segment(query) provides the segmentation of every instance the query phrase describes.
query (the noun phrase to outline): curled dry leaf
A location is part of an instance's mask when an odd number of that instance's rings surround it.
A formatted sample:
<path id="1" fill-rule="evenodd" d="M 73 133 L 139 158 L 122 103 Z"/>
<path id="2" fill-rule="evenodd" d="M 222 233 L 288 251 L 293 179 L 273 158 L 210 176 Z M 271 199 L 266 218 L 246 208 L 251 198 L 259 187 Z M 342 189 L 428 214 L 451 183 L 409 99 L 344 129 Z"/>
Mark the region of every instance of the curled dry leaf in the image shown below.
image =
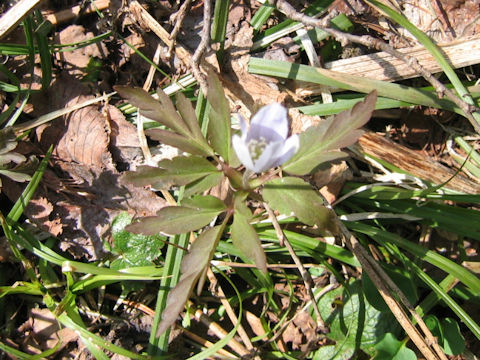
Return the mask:
<path id="1" fill-rule="evenodd" d="M 56 53 L 60 60 L 65 63 L 65 67 L 71 75 L 83 75 L 88 64 L 91 58 L 105 58 L 108 54 L 108 50 L 103 42 L 97 42 L 97 43 L 71 51 L 61 52 Z M 83 26 L 77 25 L 70 25 L 58 33 L 56 41 L 61 44 L 71 44 L 88 40 L 94 37 L 93 32 L 87 32 Z"/>
<path id="2" fill-rule="evenodd" d="M 108 238 L 110 226 L 113 219 L 119 212 L 126 211 L 135 217 L 152 216 L 165 205 L 165 201 L 151 191 L 126 184 L 121 184 L 119 179 L 122 169 L 134 162 L 129 156 L 138 156 L 136 145 L 136 129 L 123 118 L 122 114 L 110 107 L 103 111 L 99 105 L 92 105 L 73 112 L 64 118 L 56 120 L 37 129 L 38 142 L 43 154 L 50 145 L 55 146 L 52 159 L 53 167 L 48 169 L 26 213 L 31 220 L 60 238 L 60 248 L 68 251 L 75 257 L 85 257 L 93 261 L 103 256 L 103 239 Z M 68 76 L 62 75 L 57 78 L 56 82 L 49 90 L 47 109 L 56 109 L 82 102 L 89 98 L 88 89 L 78 81 Z M 15 202 L 22 190 L 20 186 L 9 183 L 7 196 Z"/>

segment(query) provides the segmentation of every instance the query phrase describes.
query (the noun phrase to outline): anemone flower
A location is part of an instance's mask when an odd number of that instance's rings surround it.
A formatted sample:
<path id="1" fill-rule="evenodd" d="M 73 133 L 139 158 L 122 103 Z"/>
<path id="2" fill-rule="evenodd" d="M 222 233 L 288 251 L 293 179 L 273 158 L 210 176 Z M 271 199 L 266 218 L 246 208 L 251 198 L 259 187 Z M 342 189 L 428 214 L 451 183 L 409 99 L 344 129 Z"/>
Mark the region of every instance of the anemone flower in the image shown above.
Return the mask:
<path id="1" fill-rule="evenodd" d="M 256 173 L 260 173 L 284 163 L 292 157 L 298 149 L 299 145 L 299 139 L 297 135 L 293 135 L 287 138 L 289 128 L 286 108 L 277 103 L 273 103 L 263 107 L 252 117 L 249 128 L 243 118 L 239 115 L 241 130 L 241 136 L 234 135 L 232 139 L 232 144 L 237 156 L 244 166 L 249 170 Z"/>

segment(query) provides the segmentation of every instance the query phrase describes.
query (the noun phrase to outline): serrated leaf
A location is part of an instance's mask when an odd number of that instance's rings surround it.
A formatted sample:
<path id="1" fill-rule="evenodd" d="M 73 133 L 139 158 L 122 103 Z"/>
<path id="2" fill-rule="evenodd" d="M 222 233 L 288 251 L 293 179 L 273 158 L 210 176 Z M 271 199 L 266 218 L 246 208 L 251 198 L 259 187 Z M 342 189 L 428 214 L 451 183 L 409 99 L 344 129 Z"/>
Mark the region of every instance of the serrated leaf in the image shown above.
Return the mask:
<path id="1" fill-rule="evenodd" d="M 343 157 L 344 153 L 339 152 L 335 150 L 351 145 L 356 142 L 363 132 L 359 128 L 367 123 L 370 118 L 375 106 L 377 96 L 374 90 L 363 101 L 354 105 L 352 109 L 344 111 L 333 117 L 326 119 L 316 126 L 311 127 L 299 135 L 300 139 L 300 147 L 297 153 L 282 167 L 286 172 L 297 175 L 303 175 L 309 173 L 324 161 L 332 160 L 339 157 Z M 335 152 L 332 154 L 327 154 L 330 152 Z"/>
<path id="2" fill-rule="evenodd" d="M 330 216 L 329 210 L 323 206 L 323 202 L 318 193 L 314 191 L 308 183 L 299 178 L 289 177 L 282 178 L 271 180 L 265 183 L 263 191 L 263 198 L 272 208 L 283 214 L 288 216 L 293 214 L 302 222 L 310 226 L 316 225 L 321 229 L 325 228 Z"/>
<path id="3" fill-rule="evenodd" d="M 252 216 L 250 209 L 245 204 L 242 199 L 237 197 L 234 204 L 235 210 L 233 223 L 231 229 L 231 235 L 234 246 L 238 249 L 263 272 L 267 273 L 267 266 L 266 257 L 257 233 L 250 223 Z"/>
<path id="4" fill-rule="evenodd" d="M 179 91 L 176 95 L 176 104 L 178 111 L 190 130 L 192 137 L 200 141 L 206 142 L 205 138 L 202 133 L 195 111 L 190 100 L 188 100 L 184 94 Z"/>
<path id="5" fill-rule="evenodd" d="M 131 223 L 132 218 L 127 212 L 122 212 L 112 221 L 113 252 L 123 256 L 115 264 L 114 268 L 118 269 L 127 267 L 152 265 L 152 261 L 159 257 L 161 254 L 161 250 L 165 243 L 161 236 L 157 235 L 148 236 L 132 233 L 125 230 L 125 227 Z"/>
<path id="6" fill-rule="evenodd" d="M 218 173 L 213 173 L 191 183 L 186 186 L 184 192 L 184 197 L 187 198 L 193 195 L 198 194 L 205 191 L 210 189 L 220 184 L 224 177 L 223 173 L 217 172 Z"/>
<path id="7" fill-rule="evenodd" d="M 210 195 L 198 195 L 193 197 L 182 200 L 181 205 L 185 207 L 191 208 L 196 210 L 211 211 L 217 211 L 221 212 L 226 210 L 226 206 L 224 202 L 218 198 L 214 196 Z"/>
<path id="8" fill-rule="evenodd" d="M 161 90 L 157 91 L 159 98 L 157 101 L 151 95 L 143 89 L 125 86 L 117 86 L 119 85 L 113 87 L 120 95 L 133 105 L 140 109 L 141 114 L 146 117 L 156 121 L 184 135 L 189 134 L 189 130 L 186 124 L 178 114 L 169 97 Z"/>
<path id="9" fill-rule="evenodd" d="M 198 209 L 180 206 L 169 206 L 161 209 L 157 212 L 157 216 L 146 217 L 142 218 L 137 222 L 133 223 L 126 228 L 127 231 L 145 235 L 154 235 L 162 232 L 168 234 L 181 234 L 200 229 L 208 224 L 224 210 Z"/>
<path id="10" fill-rule="evenodd" d="M 230 110 L 229 105 L 224 93 L 222 85 L 217 75 L 212 71 L 210 71 L 207 78 L 208 92 L 207 99 L 211 106 L 209 114 L 208 133 L 208 139 L 215 150 L 225 159 L 227 163 L 230 161 L 231 141 L 231 131 Z"/>
<path id="11" fill-rule="evenodd" d="M 417 360 L 417 357 L 413 351 L 405 346 L 405 343 L 397 340 L 394 335 L 390 333 L 386 333 L 378 343 L 374 347 L 377 353 L 374 360 Z"/>
<path id="12" fill-rule="evenodd" d="M 166 307 L 162 314 L 162 320 L 158 327 L 157 336 L 166 331 L 176 320 L 179 314 L 183 309 L 186 302 L 192 291 L 195 284 L 210 261 L 223 231 L 223 226 L 217 226 L 203 232 L 192 244 L 189 253 L 183 258 L 181 267 L 182 274 L 177 285 L 170 292 L 167 299 Z"/>
<path id="13" fill-rule="evenodd" d="M 210 146 L 206 145 L 204 146 L 195 142 L 188 138 L 168 130 L 153 128 L 145 131 L 146 135 L 152 139 L 160 142 L 163 144 L 169 145 L 177 148 L 182 151 L 189 153 L 193 155 L 202 155 L 207 156 L 211 155 L 211 151 L 208 150 Z"/>
<path id="14" fill-rule="evenodd" d="M 131 183 L 136 186 L 145 186 L 150 185 L 156 188 L 168 188 L 172 186 L 182 186 L 204 177 L 210 174 L 219 172 L 216 167 L 203 157 L 195 156 L 184 157 L 183 155 L 169 160 L 163 160 L 158 163 L 158 167 L 146 166 L 139 166 L 136 171 L 131 171 L 127 172 L 122 176 L 122 180 Z"/>

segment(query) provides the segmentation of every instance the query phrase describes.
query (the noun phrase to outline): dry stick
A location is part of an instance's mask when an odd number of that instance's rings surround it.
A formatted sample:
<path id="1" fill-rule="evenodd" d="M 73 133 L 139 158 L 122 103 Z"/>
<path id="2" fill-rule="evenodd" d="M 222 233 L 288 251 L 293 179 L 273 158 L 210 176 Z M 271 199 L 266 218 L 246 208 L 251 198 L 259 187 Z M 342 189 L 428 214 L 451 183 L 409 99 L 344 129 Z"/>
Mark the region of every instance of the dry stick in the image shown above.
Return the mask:
<path id="1" fill-rule="evenodd" d="M 46 20 L 50 21 L 53 25 L 65 23 L 72 20 L 78 16 L 79 16 L 82 10 L 82 6 L 73 6 L 73 7 L 53 13 L 43 12 L 42 13 L 45 19 Z M 84 15 L 88 14 L 106 9 L 110 6 L 110 0 L 97 0 L 92 3 L 88 4 L 83 10 Z"/>
<path id="2" fill-rule="evenodd" d="M 326 332 L 328 331 L 323 320 L 316 301 L 312 288 L 313 280 L 310 275 L 296 254 L 288 239 L 281 228 L 275 215 L 273 211 L 267 203 L 263 203 L 264 208 L 265 208 L 272 223 L 276 232 L 277 237 L 281 243 L 283 243 L 288 250 L 298 269 L 301 275 L 305 285 L 308 294 L 316 315 L 317 321 L 317 326 L 321 332 Z"/>
<path id="3" fill-rule="evenodd" d="M 306 25 L 320 28 L 334 37 L 343 44 L 351 42 L 360 44 L 370 48 L 374 48 L 385 52 L 405 62 L 406 63 L 432 85 L 440 96 L 446 95 L 452 101 L 461 109 L 476 131 L 480 133 L 480 126 L 473 117 L 472 113 L 479 110 L 477 107 L 468 104 L 457 96 L 453 91 L 447 88 L 418 62 L 416 58 L 400 52 L 388 44 L 380 40 L 368 35 L 360 36 L 347 33 L 328 27 L 324 20 L 320 20 L 310 17 L 298 12 L 285 0 L 277 0 L 276 4 L 277 8 L 281 11 L 288 17 L 293 20 L 301 22 Z"/>
<path id="4" fill-rule="evenodd" d="M 207 348 L 211 348 L 211 347 L 215 346 L 215 344 L 209 341 L 204 339 L 198 335 L 178 325 L 175 325 L 176 328 L 181 330 L 183 334 L 184 334 L 191 339 L 196 342 Z M 233 354 L 223 349 L 219 349 L 218 351 L 217 349 L 217 354 L 229 358 L 235 358 L 237 357 Z"/>
<path id="5" fill-rule="evenodd" d="M 211 284 L 215 286 L 217 292 L 220 300 L 222 304 L 225 308 L 228 316 L 235 327 L 238 322 L 238 319 L 235 313 L 229 303 L 227 299 L 214 274 L 209 267 L 207 271 L 207 276 Z M 248 335 L 240 323 L 238 329 L 238 333 L 246 346 L 249 350 L 253 352 L 254 348 L 252 344 Z"/>
<path id="6" fill-rule="evenodd" d="M 155 316 L 155 311 L 146 305 L 142 303 L 135 301 L 124 299 L 120 300 L 125 306 L 137 309 L 138 310 L 151 317 Z M 214 344 L 187 330 L 178 325 L 174 325 L 183 331 L 186 335 L 188 337 L 197 342 L 203 346 L 210 347 L 214 346 Z M 233 357 L 233 354 L 228 352 L 223 349 L 220 349 L 216 352 L 224 356 L 228 356 Z M 119 297 L 112 294 L 106 293 L 105 298 L 116 301 L 118 301 Z"/>
<path id="7" fill-rule="evenodd" d="M 5 13 L 1 16 L 0 21 L 0 39 L 7 35 L 11 31 L 17 26 L 20 22 L 35 6 L 39 4 L 41 0 L 21 0 L 13 6 Z"/>
<path id="8" fill-rule="evenodd" d="M 207 86 L 206 81 L 203 74 L 200 69 L 200 63 L 202 60 L 203 55 L 209 44 L 210 36 L 211 12 L 211 0 L 204 0 L 203 29 L 202 27 L 201 39 L 200 43 L 194 53 L 191 60 L 191 64 L 192 72 L 194 76 L 197 80 L 202 90 L 203 94 L 207 95 Z"/>
<path id="9" fill-rule="evenodd" d="M 173 15 L 175 23 L 174 29 L 173 30 L 170 35 L 171 42 L 168 49 L 168 58 L 170 58 L 172 54 L 176 41 L 175 41 L 178 34 L 181 28 L 187 12 L 190 7 L 192 0 L 185 0 L 176 14 Z"/>

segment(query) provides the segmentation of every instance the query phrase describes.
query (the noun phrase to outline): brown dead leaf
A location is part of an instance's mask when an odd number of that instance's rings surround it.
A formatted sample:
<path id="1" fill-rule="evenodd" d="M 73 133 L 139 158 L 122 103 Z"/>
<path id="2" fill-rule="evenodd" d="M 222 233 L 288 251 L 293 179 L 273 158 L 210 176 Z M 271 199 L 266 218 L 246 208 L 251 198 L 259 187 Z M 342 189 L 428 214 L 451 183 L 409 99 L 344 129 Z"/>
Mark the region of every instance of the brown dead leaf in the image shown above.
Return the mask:
<path id="1" fill-rule="evenodd" d="M 37 139 L 41 149 L 36 154 L 42 154 L 53 144 L 54 150 L 51 162 L 53 166 L 47 169 L 43 180 L 25 213 L 32 221 L 43 229 L 59 237 L 61 250 L 68 251 L 76 258 L 84 257 L 90 260 L 97 260 L 103 256 L 103 241 L 108 238 L 111 221 L 121 212 L 126 211 L 136 217 L 154 215 L 166 202 L 152 191 L 118 183 L 121 172 L 117 169 L 130 170 L 129 166 L 139 159 L 138 141 L 136 137 L 136 128 L 125 120 L 120 112 L 115 108 L 107 105 L 104 112 L 99 105 L 92 105 L 71 113 L 63 119 L 58 119 L 36 129 Z M 51 110 L 69 106 L 90 98 L 86 87 L 70 76 L 64 74 L 59 76 L 43 100 L 43 108 Z M 17 184 L 9 181 L 6 195 L 15 202 L 23 189 Z M 36 105 L 37 110 L 42 107 Z"/>
<path id="2" fill-rule="evenodd" d="M 257 336 L 262 336 L 265 334 L 265 330 L 262 324 L 262 323 L 261 319 L 249 311 L 245 311 L 245 317 L 252 330 L 255 334 Z"/>
<path id="3" fill-rule="evenodd" d="M 66 328 L 60 329 L 57 320 L 50 310 L 34 308 L 30 310 L 30 318 L 18 329 L 22 333 L 28 334 L 23 345 L 26 351 L 37 354 L 47 349 L 50 349 L 54 347 L 60 342 L 61 344 L 60 349 L 70 342 L 77 341 L 78 335 L 73 330 Z"/>
<path id="4" fill-rule="evenodd" d="M 58 216 L 53 217 L 53 220 L 50 219 L 50 215 L 51 215 L 54 209 L 53 205 L 49 202 L 47 198 L 43 197 L 39 197 L 31 200 L 29 204 L 28 213 L 33 220 L 38 224 L 42 224 L 42 230 L 48 232 L 54 236 L 57 236 L 63 232 L 63 226 L 61 220 Z"/>
<path id="5" fill-rule="evenodd" d="M 320 190 L 320 192 L 323 196 L 330 204 L 335 201 L 343 186 L 346 181 L 352 179 L 352 174 L 344 160 L 339 163 L 328 164 L 324 167 L 315 172 L 313 176 L 313 180 L 315 184 Z"/>
<path id="6" fill-rule="evenodd" d="M 91 58 L 95 57 L 98 58 L 106 58 L 108 51 L 104 43 L 101 42 L 71 51 L 63 52 L 56 52 L 58 60 L 65 62 L 65 69 L 67 69 L 70 75 L 83 75 L 88 64 Z M 93 32 L 84 32 L 86 31 L 84 27 L 79 25 L 71 25 L 59 32 L 56 38 L 57 43 L 64 44 L 70 44 L 88 40 L 94 37 Z"/>
<path id="7" fill-rule="evenodd" d="M 283 334 L 282 333 L 282 338 L 285 343 L 291 343 L 292 350 L 299 350 L 303 353 L 305 353 L 309 350 L 312 343 L 316 342 L 317 338 L 315 322 L 314 321 L 309 313 L 305 311 L 301 311 L 295 318 L 287 327 Z"/>

